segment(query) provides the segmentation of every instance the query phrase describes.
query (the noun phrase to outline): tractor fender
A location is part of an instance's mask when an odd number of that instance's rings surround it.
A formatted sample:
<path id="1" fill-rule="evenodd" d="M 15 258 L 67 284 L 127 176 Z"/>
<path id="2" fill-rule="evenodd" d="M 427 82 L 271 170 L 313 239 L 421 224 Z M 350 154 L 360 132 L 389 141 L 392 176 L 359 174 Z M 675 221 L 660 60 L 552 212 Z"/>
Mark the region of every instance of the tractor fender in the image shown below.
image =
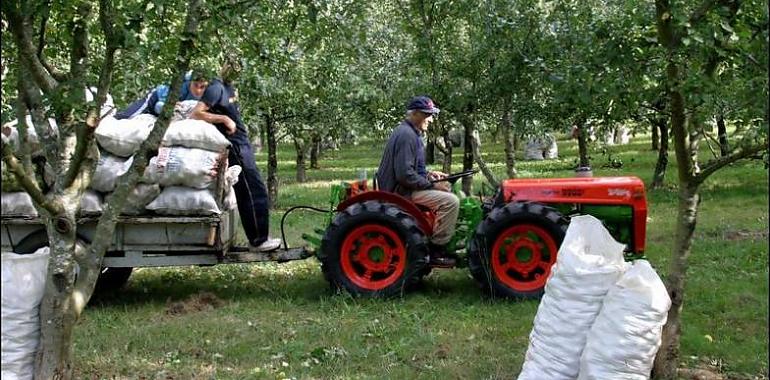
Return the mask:
<path id="1" fill-rule="evenodd" d="M 433 228 L 431 223 L 416 204 L 407 198 L 397 194 L 383 191 L 373 190 L 363 192 L 351 197 L 340 203 L 337 207 L 337 211 L 341 211 L 353 204 L 360 203 L 371 200 L 375 200 L 393 204 L 412 216 L 420 229 L 426 236 L 432 235 Z"/>

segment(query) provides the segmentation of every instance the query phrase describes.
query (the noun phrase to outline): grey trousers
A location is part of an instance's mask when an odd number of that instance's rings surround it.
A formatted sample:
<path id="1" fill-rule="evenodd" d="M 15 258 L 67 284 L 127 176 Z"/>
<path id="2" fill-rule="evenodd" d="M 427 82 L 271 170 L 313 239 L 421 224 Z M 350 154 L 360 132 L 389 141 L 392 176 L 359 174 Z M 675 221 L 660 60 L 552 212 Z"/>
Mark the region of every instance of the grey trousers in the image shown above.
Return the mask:
<path id="1" fill-rule="evenodd" d="M 433 234 L 430 239 L 433 244 L 439 245 L 443 245 L 449 242 L 454 234 L 459 212 L 459 200 L 457 196 L 452 193 L 439 190 L 420 190 L 412 193 L 411 198 L 414 203 L 427 207 L 436 213 L 436 219 Z"/>

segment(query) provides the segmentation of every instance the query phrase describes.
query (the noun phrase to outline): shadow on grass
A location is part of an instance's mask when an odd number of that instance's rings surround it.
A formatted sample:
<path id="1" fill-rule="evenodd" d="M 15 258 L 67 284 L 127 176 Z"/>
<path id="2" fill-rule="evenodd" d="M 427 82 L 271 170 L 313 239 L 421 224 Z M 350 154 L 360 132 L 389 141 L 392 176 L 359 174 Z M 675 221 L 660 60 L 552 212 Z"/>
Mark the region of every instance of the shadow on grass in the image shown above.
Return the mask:
<path id="1" fill-rule="evenodd" d="M 248 302 L 285 303 L 295 305 L 321 305 L 329 302 L 376 303 L 409 302 L 422 298 L 440 303 L 451 302 L 461 306 L 476 306 L 500 303 L 508 304 L 533 303 L 537 304 L 539 300 L 513 300 L 493 297 L 483 292 L 478 283 L 467 275 L 467 269 L 439 270 L 426 277 L 417 285 L 399 297 L 376 299 L 370 299 L 352 296 L 346 292 L 333 290 L 318 269 L 317 273 L 307 271 L 299 274 L 292 270 L 276 271 L 271 268 L 259 268 L 222 275 L 207 273 L 215 268 L 176 268 L 167 269 L 150 268 L 139 270 L 124 288 L 116 291 L 95 294 L 90 301 L 90 307 L 105 308 L 150 305 L 165 305 L 190 298 L 203 293 L 210 293 L 228 303 Z M 193 276 L 184 276 L 190 272 L 195 272 Z"/>

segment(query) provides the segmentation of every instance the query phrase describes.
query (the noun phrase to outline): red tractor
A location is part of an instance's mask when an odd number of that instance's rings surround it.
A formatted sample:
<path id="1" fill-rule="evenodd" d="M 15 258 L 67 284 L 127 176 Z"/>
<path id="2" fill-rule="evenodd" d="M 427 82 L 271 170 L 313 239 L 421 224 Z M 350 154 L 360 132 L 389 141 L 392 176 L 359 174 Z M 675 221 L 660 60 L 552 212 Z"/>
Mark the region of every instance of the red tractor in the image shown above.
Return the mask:
<path id="1" fill-rule="evenodd" d="M 536 298 L 541 297 L 571 216 L 588 213 L 601 220 L 616 240 L 626 244 L 628 256 L 643 256 L 645 241 L 647 209 L 643 182 L 637 177 L 598 177 L 592 178 L 513 179 L 504 181 L 494 195 L 485 199 L 464 196 L 455 183 L 454 190 L 462 199 L 456 232 L 448 247 L 458 255 L 457 266 L 468 266 L 472 275 L 489 294 L 497 297 L 520 298 Z M 334 288 L 343 289 L 357 296 L 385 297 L 403 294 L 431 271 L 427 242 L 433 230 L 434 215 L 408 199 L 392 193 L 369 189 L 367 180 L 344 183 L 333 188 L 328 224 L 320 239 L 305 235 L 305 239 L 317 248 L 316 253 L 321 262 L 324 275 Z M 470 171 L 452 175 L 447 179 L 454 183 L 458 178 L 474 174 Z"/>

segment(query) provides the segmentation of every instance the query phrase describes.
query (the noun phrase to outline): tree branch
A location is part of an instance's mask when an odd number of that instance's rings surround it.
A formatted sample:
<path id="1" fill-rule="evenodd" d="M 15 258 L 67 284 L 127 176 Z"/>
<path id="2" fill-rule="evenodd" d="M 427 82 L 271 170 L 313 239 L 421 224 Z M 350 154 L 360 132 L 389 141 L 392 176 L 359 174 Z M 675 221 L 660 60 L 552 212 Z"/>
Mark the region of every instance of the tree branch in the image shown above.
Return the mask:
<path id="1" fill-rule="evenodd" d="M 58 86 L 58 82 L 54 78 L 46 69 L 37 57 L 32 35 L 29 16 L 22 14 L 19 8 L 20 5 L 18 1 L 5 0 L 1 2 L 2 6 L 2 11 L 9 23 L 9 26 L 20 54 L 20 64 L 24 65 L 30 73 L 32 78 L 44 93 L 50 93 Z"/>
<path id="2" fill-rule="evenodd" d="M 43 6 L 43 13 L 41 16 L 40 25 L 38 33 L 37 56 L 41 63 L 54 79 L 61 82 L 66 80 L 66 74 L 60 71 L 47 62 L 44 52 L 46 41 L 47 22 L 48 22 L 50 15 L 50 10 L 52 1 L 48 0 Z"/>
<path id="3" fill-rule="evenodd" d="M 55 215 L 64 212 L 57 205 L 49 201 L 43 193 L 39 185 L 35 179 L 34 181 L 32 174 L 27 171 L 19 162 L 8 145 L 4 142 L 2 142 L 2 155 L 5 162 L 8 166 L 10 171 L 14 174 L 19 183 L 30 196 L 36 204 L 45 209 L 52 214 Z"/>
<path id="4" fill-rule="evenodd" d="M 105 36 L 106 51 L 101 69 L 97 91 L 94 95 L 95 101 L 89 108 L 85 127 L 78 130 L 77 146 L 62 185 L 64 189 L 71 186 L 82 170 L 81 165 L 93 143 L 93 136 L 101 118 L 101 109 L 105 101 L 111 85 L 115 54 L 123 42 L 115 30 L 114 11 L 111 1 L 100 0 L 99 19 L 101 27 Z"/>
<path id="5" fill-rule="evenodd" d="M 131 190 L 141 177 L 151 157 L 157 154 L 158 148 L 169 124 L 172 112 L 172 106 L 178 100 L 183 79 L 183 75 L 188 69 L 193 55 L 196 50 L 195 42 L 198 34 L 197 29 L 198 25 L 200 0 L 190 0 L 184 27 L 180 37 L 181 41 L 177 55 L 175 73 L 171 84 L 169 98 L 147 139 L 141 145 L 128 172 L 120 177 L 117 188 L 110 197 L 96 227 L 95 237 L 111 236 L 117 223 L 117 218 Z M 89 248 L 89 254 L 101 259 L 111 243 L 111 238 L 96 238 Z"/>
<path id="6" fill-rule="evenodd" d="M 703 183 L 709 176 L 725 166 L 742 159 L 749 158 L 762 151 L 768 149 L 767 144 L 758 144 L 749 147 L 712 161 L 709 161 L 695 177 L 694 175 L 694 182 L 699 185 Z"/>

